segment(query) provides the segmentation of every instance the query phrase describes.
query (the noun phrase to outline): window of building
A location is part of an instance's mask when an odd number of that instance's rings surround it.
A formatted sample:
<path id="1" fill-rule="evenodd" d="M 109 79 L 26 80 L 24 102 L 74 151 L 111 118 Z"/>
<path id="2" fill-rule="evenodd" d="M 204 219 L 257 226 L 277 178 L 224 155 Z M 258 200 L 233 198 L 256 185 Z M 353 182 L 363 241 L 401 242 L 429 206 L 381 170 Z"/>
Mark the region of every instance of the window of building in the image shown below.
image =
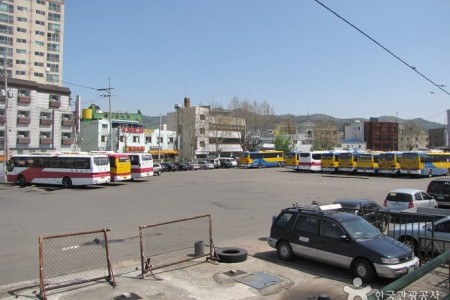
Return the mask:
<path id="1" fill-rule="evenodd" d="M 26 75 L 26 72 L 24 71 L 20 71 L 18 70 L 14 73 L 17 75 Z"/>
<path id="2" fill-rule="evenodd" d="M 0 36 L 0 44 L 7 45 L 13 45 L 13 38 L 11 37 L 4 36 Z"/>
<path id="3" fill-rule="evenodd" d="M 36 25 L 38 25 L 45 26 L 45 22 L 43 21 L 37 20 L 35 21 Z"/>
<path id="4" fill-rule="evenodd" d="M 61 15 L 57 13 L 49 13 L 48 15 L 48 19 L 49 21 L 53 21 L 60 22 L 61 20 Z"/>
<path id="5" fill-rule="evenodd" d="M 108 124 L 102 124 L 102 128 L 104 129 L 108 128 Z"/>
<path id="6" fill-rule="evenodd" d="M 44 52 L 40 52 L 36 51 L 33 53 L 37 56 L 44 56 Z"/>
<path id="7" fill-rule="evenodd" d="M 41 31 L 35 31 L 35 33 L 36 35 L 45 36 L 45 32 Z"/>
<path id="8" fill-rule="evenodd" d="M 44 17 L 46 13 L 45 12 L 45 11 L 40 10 L 36 10 L 36 14 L 40 15 L 44 15 Z"/>
<path id="9" fill-rule="evenodd" d="M 101 138 L 101 142 L 107 142 L 107 136 L 106 135 L 102 135 Z"/>
<path id="10" fill-rule="evenodd" d="M 13 33 L 13 27 L 5 25 L 0 24 L 0 33 L 8 34 L 12 35 Z"/>
<path id="11" fill-rule="evenodd" d="M 45 0 L 36 0 L 37 5 L 38 4 L 45 5 Z"/>
<path id="12" fill-rule="evenodd" d="M 45 43 L 40 41 L 35 41 L 35 45 L 40 46 L 45 46 Z"/>
<path id="13" fill-rule="evenodd" d="M 133 143 L 139 143 L 140 141 L 140 140 L 139 136 L 133 136 Z"/>
<path id="14" fill-rule="evenodd" d="M 124 136 L 120 136 L 119 139 L 120 142 L 124 142 Z"/>
<path id="15" fill-rule="evenodd" d="M 61 5 L 59 3 L 51 2 L 49 0 L 48 5 L 49 10 L 60 12 L 61 10 Z"/>
<path id="16" fill-rule="evenodd" d="M 47 41 L 60 42 L 60 34 L 54 33 L 47 33 Z"/>
<path id="17" fill-rule="evenodd" d="M 200 115 L 200 120 L 206 120 L 206 116 L 203 114 Z"/>
<path id="18" fill-rule="evenodd" d="M 151 143 L 152 139 L 151 136 L 147 136 L 146 138 L 145 136 L 146 143 Z"/>
<path id="19" fill-rule="evenodd" d="M 58 82 L 59 80 L 59 75 L 57 74 L 50 74 L 48 72 L 46 78 L 47 82 Z"/>
<path id="20" fill-rule="evenodd" d="M 14 17 L 9 15 L 3 14 L 0 13 L 0 22 L 5 23 L 13 24 L 14 22 Z"/>
<path id="21" fill-rule="evenodd" d="M 47 43 L 47 51 L 59 52 L 60 48 L 60 45 L 58 44 L 51 43 Z"/>
<path id="22" fill-rule="evenodd" d="M 22 64 L 22 65 L 26 64 L 26 61 L 24 60 L 16 60 L 16 64 Z"/>
<path id="23" fill-rule="evenodd" d="M 43 78 L 44 76 L 44 74 L 43 73 L 35 72 L 32 74 L 36 77 L 38 77 Z"/>
<path id="24" fill-rule="evenodd" d="M 205 141 L 200 141 L 200 147 L 205 147 L 206 145 Z"/>
<path id="25" fill-rule="evenodd" d="M 61 25 L 56 23 L 48 23 L 48 30 L 51 31 L 59 32 L 61 27 Z"/>
<path id="26" fill-rule="evenodd" d="M 38 62 L 34 62 L 34 66 L 43 67 L 44 67 L 44 63 Z"/>
<path id="27" fill-rule="evenodd" d="M 27 18 L 23 17 L 17 17 L 17 21 L 22 22 L 27 22 Z"/>
<path id="28" fill-rule="evenodd" d="M 19 28 L 18 26 L 17 31 L 17 32 L 26 33 L 27 31 L 27 29 L 23 28 Z"/>
<path id="29" fill-rule="evenodd" d="M 174 139 L 175 138 L 171 137 L 169 139 L 169 144 L 173 144 L 174 143 Z"/>
<path id="30" fill-rule="evenodd" d="M 47 61 L 55 62 L 59 62 L 59 55 L 57 54 L 47 53 Z"/>
<path id="31" fill-rule="evenodd" d="M 3 11 L 10 13 L 13 13 L 14 12 L 14 8 L 13 5 L 8 4 L 4 3 L 0 3 L 0 10 Z"/>
<path id="32" fill-rule="evenodd" d="M 20 11 L 27 11 L 27 7 L 19 6 L 17 6 L 17 10 Z"/>
<path id="33" fill-rule="evenodd" d="M 57 64 L 51 64 L 47 63 L 47 68 L 49 68 L 50 72 L 59 72 L 59 65 Z"/>
<path id="34" fill-rule="evenodd" d="M 16 40 L 17 43 L 25 43 L 26 45 L 27 41 L 26 39 L 18 38 Z"/>
<path id="35" fill-rule="evenodd" d="M 6 51 L 6 56 L 12 56 L 13 52 L 13 49 L 12 48 L 4 47 L 0 46 L 0 53 L 5 53 Z M 3 60 L 1 60 L 1 61 L 3 65 Z M 12 65 L 12 60 L 11 63 Z"/>
<path id="36" fill-rule="evenodd" d="M 206 131 L 205 128 L 200 128 L 200 134 L 204 135 Z"/>

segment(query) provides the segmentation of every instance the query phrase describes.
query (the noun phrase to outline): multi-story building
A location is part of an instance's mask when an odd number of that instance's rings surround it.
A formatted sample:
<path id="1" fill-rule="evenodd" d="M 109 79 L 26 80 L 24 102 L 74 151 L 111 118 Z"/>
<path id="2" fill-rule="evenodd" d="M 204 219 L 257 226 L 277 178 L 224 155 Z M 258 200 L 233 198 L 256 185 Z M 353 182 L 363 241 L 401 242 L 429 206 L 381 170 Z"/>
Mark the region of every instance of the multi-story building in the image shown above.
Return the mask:
<path id="1" fill-rule="evenodd" d="M 0 102 L 0 152 L 3 156 L 6 148 L 9 148 L 8 154 L 27 153 L 34 151 L 65 150 L 73 150 L 76 133 L 75 127 L 76 123 L 76 119 L 74 114 L 70 108 L 70 90 L 66 88 L 50 85 L 39 84 L 35 82 L 9 78 L 7 81 L 7 93 L 5 93 L 4 84 L 4 78 L 0 78 L 0 87 L 1 91 Z"/>
<path id="2" fill-rule="evenodd" d="M 183 107 L 175 105 L 176 111 L 167 114 L 167 123 L 169 130 L 175 130 L 177 134 L 176 144 L 176 148 L 179 152 L 179 159 L 184 160 L 190 160 L 198 158 L 205 158 L 209 156 L 229 156 L 243 151 L 241 143 L 242 139 L 242 135 L 245 130 L 245 120 L 240 118 L 233 117 L 231 112 L 222 110 L 215 110 L 207 106 L 190 107 L 190 98 L 185 98 Z"/>
<path id="3" fill-rule="evenodd" d="M 78 138 L 79 147 L 83 151 L 105 151 L 128 152 L 142 152 L 146 151 L 144 129 L 141 124 L 142 116 L 140 112 L 136 113 L 106 112 L 102 111 L 98 106 L 92 104 L 89 108 L 83 109 L 80 124 L 80 132 Z"/>
<path id="4" fill-rule="evenodd" d="M 396 122 L 379 122 L 377 118 L 371 118 L 369 122 L 364 122 L 364 141 L 365 139 L 367 149 L 379 151 L 389 151 L 402 150 L 399 147 L 399 124 Z"/>
<path id="5" fill-rule="evenodd" d="M 167 130 L 167 124 L 162 124 L 159 129 L 151 130 L 147 129 L 144 131 L 145 139 L 145 146 L 148 151 L 153 155 L 154 159 L 163 160 L 174 160 L 178 156 L 178 152 L 175 148 L 176 135 L 176 131 L 171 131 Z"/>
<path id="6" fill-rule="evenodd" d="M 432 149 L 443 149 L 445 150 L 449 148 L 448 133 L 447 129 L 445 127 L 443 128 L 430 129 L 428 130 L 429 140 L 429 148 Z"/>
<path id="7" fill-rule="evenodd" d="M 5 56 L 8 75 L 10 77 L 40 83 L 62 86 L 63 59 L 64 15 L 64 0 L 2 0 L 0 3 L 0 65 L 3 66 Z"/>

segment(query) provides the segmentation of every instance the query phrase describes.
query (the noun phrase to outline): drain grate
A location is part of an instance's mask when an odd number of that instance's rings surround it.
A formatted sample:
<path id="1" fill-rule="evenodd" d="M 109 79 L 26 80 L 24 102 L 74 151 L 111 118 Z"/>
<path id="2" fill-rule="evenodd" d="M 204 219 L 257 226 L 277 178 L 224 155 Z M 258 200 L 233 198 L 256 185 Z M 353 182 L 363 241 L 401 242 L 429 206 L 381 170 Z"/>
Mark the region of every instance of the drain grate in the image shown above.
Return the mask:
<path id="1" fill-rule="evenodd" d="M 242 283 L 252 287 L 256 289 L 261 289 L 271 285 L 273 285 L 283 281 L 284 280 L 280 278 L 263 272 L 254 272 L 256 273 L 251 273 L 247 275 L 243 276 L 239 278 L 235 278 L 235 280 Z"/>

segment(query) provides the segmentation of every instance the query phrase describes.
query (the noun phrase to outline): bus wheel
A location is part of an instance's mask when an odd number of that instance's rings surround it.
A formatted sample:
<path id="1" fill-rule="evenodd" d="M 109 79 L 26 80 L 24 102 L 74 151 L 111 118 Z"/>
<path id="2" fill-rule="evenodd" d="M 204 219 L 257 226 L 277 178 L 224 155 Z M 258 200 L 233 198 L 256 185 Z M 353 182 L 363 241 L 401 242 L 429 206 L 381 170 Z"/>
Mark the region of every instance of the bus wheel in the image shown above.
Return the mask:
<path id="1" fill-rule="evenodd" d="M 62 183 L 65 188 L 71 188 L 72 186 L 72 180 L 68 177 L 64 177 Z"/>
<path id="2" fill-rule="evenodd" d="M 433 173 L 431 169 L 427 171 L 429 172 L 428 173 L 427 175 L 430 179 L 432 177 Z"/>
<path id="3" fill-rule="evenodd" d="M 24 187 L 26 186 L 26 182 L 24 177 L 21 174 L 17 179 L 16 183 L 17 181 L 17 183 L 20 187 Z"/>

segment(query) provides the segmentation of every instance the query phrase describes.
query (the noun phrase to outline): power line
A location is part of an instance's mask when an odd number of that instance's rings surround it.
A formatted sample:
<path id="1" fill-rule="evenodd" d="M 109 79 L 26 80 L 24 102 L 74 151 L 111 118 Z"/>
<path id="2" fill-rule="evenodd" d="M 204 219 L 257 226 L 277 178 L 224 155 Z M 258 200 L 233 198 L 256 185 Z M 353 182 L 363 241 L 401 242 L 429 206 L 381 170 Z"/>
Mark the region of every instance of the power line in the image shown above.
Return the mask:
<path id="1" fill-rule="evenodd" d="M 319 1 L 317 0 L 312 0 L 314 1 L 323 7 L 356 30 L 369 39 L 380 47 L 398 60 L 412 70 L 439 89 L 443 91 L 445 93 L 450 96 L 450 93 L 446 90 L 444 89 L 445 85 L 435 83 L 435 82 L 420 72 L 413 66 L 409 64 L 391 51 L 367 34 L 347 20 L 331 9 Z"/>
<path id="2" fill-rule="evenodd" d="M 79 87 L 88 89 L 97 90 L 97 88 L 87 86 L 79 84 L 69 82 L 65 81 L 62 81 L 62 82 L 67 84 L 72 85 Z"/>

